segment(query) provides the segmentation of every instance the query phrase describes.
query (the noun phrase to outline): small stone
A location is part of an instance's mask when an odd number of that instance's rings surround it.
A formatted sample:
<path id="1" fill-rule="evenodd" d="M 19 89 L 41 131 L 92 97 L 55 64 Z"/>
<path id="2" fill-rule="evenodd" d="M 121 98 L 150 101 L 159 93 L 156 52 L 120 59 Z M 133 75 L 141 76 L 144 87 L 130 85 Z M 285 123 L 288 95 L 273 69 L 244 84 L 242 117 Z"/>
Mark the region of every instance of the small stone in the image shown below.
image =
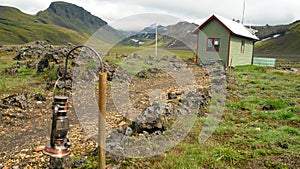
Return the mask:
<path id="1" fill-rule="evenodd" d="M 295 68 L 291 68 L 290 70 L 294 72 L 297 72 L 299 70 Z"/>
<path id="2" fill-rule="evenodd" d="M 282 145 L 283 150 L 284 149 L 288 149 L 288 145 L 289 144 L 285 143 L 283 144 Z"/>
<path id="3" fill-rule="evenodd" d="M 157 68 L 150 68 L 149 67 L 148 72 L 153 73 L 158 73 L 159 71 L 159 69 Z"/>
<path id="4" fill-rule="evenodd" d="M 37 101 L 36 104 L 39 105 L 44 103 L 41 101 Z"/>
<path id="5" fill-rule="evenodd" d="M 140 78 L 147 78 L 147 72 L 146 71 L 142 71 L 140 72 L 136 75 Z"/>
<path id="6" fill-rule="evenodd" d="M 176 93 L 171 92 L 169 93 L 168 94 L 168 99 L 176 99 L 177 97 Z"/>
<path id="7" fill-rule="evenodd" d="M 38 147 L 34 147 L 33 151 L 34 149 L 34 152 L 39 152 L 43 150 L 44 150 L 45 146 L 36 146 Z"/>
<path id="8" fill-rule="evenodd" d="M 126 127 L 125 135 L 127 136 L 131 136 L 133 134 L 133 130 L 129 127 Z"/>
<path id="9" fill-rule="evenodd" d="M 255 130 L 260 131 L 262 129 L 258 128 L 255 128 Z"/>
<path id="10" fill-rule="evenodd" d="M 263 105 L 262 108 L 262 110 L 266 111 L 273 110 L 274 110 L 274 107 L 271 105 Z"/>
<path id="11" fill-rule="evenodd" d="M 125 123 L 127 122 L 123 121 L 119 123 L 119 126 L 123 126 L 127 124 Z"/>
<path id="12" fill-rule="evenodd" d="M 35 94 L 34 97 L 37 101 L 46 101 L 46 100 L 45 96 L 44 96 L 40 94 Z"/>

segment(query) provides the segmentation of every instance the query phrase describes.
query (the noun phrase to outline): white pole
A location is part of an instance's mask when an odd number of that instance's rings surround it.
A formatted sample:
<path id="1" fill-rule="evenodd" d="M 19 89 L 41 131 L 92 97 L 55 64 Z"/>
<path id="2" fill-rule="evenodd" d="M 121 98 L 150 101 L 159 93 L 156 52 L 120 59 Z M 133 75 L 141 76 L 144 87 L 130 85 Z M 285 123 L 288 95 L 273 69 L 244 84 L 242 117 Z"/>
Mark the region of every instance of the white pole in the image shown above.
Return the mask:
<path id="1" fill-rule="evenodd" d="M 244 22 L 245 12 L 245 0 L 243 2 L 243 9 L 242 22 L 241 22 L 244 26 Z"/>
<path id="2" fill-rule="evenodd" d="M 157 34 L 157 23 L 155 23 L 156 33 L 156 40 L 155 53 L 156 57 L 158 57 L 157 48 L 158 44 L 157 43 L 158 39 Z"/>

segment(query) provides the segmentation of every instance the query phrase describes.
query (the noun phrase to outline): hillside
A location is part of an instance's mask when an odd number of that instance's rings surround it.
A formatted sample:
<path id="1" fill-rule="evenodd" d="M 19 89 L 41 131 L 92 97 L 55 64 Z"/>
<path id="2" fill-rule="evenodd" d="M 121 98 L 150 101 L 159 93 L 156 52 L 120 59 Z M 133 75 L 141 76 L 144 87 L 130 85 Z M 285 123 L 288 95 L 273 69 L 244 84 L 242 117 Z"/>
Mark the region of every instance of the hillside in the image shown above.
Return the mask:
<path id="1" fill-rule="evenodd" d="M 44 11 L 38 12 L 37 16 L 37 20 L 41 21 L 42 23 L 59 25 L 59 26 L 74 30 L 83 34 L 88 33 L 86 34 L 91 34 L 98 30 L 98 29 L 108 23 L 99 18 L 93 15 L 89 12 L 84 9 L 83 8 L 76 5 L 64 2 L 54 2 Z"/>
<path id="2" fill-rule="evenodd" d="M 196 35 L 192 35 L 192 31 L 197 27 L 195 25 L 187 22 L 179 22 L 178 24 L 165 26 L 159 25 L 157 26 L 158 38 L 158 46 L 163 48 L 174 49 L 187 49 L 186 45 L 187 46 L 192 45 L 191 44 L 195 42 Z M 123 40 L 119 43 L 119 45 L 130 46 L 154 46 L 156 42 L 155 41 L 155 31 L 156 31 L 154 27 L 147 27 L 142 30 L 142 31 Z"/>
<path id="3" fill-rule="evenodd" d="M 254 29 L 258 30 L 257 35 L 261 40 L 255 44 L 255 55 L 258 56 L 266 56 L 278 58 L 293 59 L 299 59 L 300 57 L 300 52 L 299 48 L 300 44 L 300 21 L 297 21 L 293 23 L 288 25 L 268 26 L 268 25 L 261 27 L 254 27 Z"/>
<path id="4" fill-rule="evenodd" d="M 11 7 L 4 6 L 0 6 L 0 45 L 11 44 L 21 44 L 26 43 L 37 40 L 42 40 L 52 44 L 65 44 L 69 42 L 77 44 L 85 43 L 88 38 L 96 31 L 103 26 L 107 25 L 107 23 L 101 19 L 93 15 L 81 7 L 73 4 L 62 2 L 54 2 L 44 11 L 38 12 L 38 15 L 29 15 L 22 12 L 18 9 Z M 123 35 L 119 32 L 109 26 L 106 26 L 105 29 L 107 33 L 105 33 L 104 38 L 109 39 L 118 39 Z"/>
<path id="5" fill-rule="evenodd" d="M 0 44 L 20 44 L 29 42 L 37 40 L 43 40 L 55 44 L 61 44 L 70 42 L 73 43 L 79 43 L 87 39 L 87 36 L 79 34 L 74 30 L 68 29 L 57 25 L 51 24 L 45 24 L 37 20 L 35 16 L 30 15 L 26 14 L 15 8 L 10 7 L 0 6 Z"/>

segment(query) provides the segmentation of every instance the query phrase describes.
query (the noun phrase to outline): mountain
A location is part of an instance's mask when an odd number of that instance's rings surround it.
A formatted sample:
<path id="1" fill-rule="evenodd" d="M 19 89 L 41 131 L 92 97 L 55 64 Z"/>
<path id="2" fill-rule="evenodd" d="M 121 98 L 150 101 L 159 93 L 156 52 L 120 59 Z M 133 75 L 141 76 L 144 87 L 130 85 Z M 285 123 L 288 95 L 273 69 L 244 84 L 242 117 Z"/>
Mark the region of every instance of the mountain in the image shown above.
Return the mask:
<path id="1" fill-rule="evenodd" d="M 103 26 L 108 24 L 106 22 L 99 18 L 93 15 L 89 12 L 84 9 L 83 8 L 76 5 L 64 2 L 54 2 L 44 11 L 38 12 L 37 15 L 37 20 L 38 20 L 43 23 L 48 24 L 52 24 L 64 27 L 65 28 L 74 30 L 83 34 L 87 33 L 89 35 L 93 33 Z"/>
<path id="2" fill-rule="evenodd" d="M 193 47 L 195 46 L 190 44 L 194 44 L 196 36 L 192 34 L 192 32 L 196 27 L 197 26 L 188 22 L 179 22 L 178 24 L 166 26 L 158 25 L 157 28 L 158 37 L 157 42 L 158 40 L 158 46 L 161 47 L 171 49 L 187 49 L 187 46 L 191 46 Z M 156 28 L 154 27 L 148 26 L 150 27 L 146 27 L 141 31 L 127 38 L 122 40 L 119 44 L 119 45 L 130 46 L 154 46 L 156 42 L 155 36 Z"/>
<path id="3" fill-rule="evenodd" d="M 300 55 L 300 48 L 299 50 L 300 42 L 300 21 L 296 21 L 296 22 L 286 25 L 269 26 L 269 25 L 257 27 L 252 27 L 258 31 L 256 34 L 261 40 L 261 41 L 255 43 L 255 51 L 254 55 L 257 56 L 262 56 L 278 58 L 293 59 L 298 59 L 299 61 Z"/>
<path id="4" fill-rule="evenodd" d="M 3 6 L 0 6 L 0 44 L 20 44 L 29 42 L 37 40 L 44 40 L 51 43 L 56 44 L 60 44 L 69 42 L 74 43 L 78 43 L 88 38 L 83 35 L 78 34 L 76 31 L 58 26 L 53 24 L 45 24 L 38 21 L 36 17 L 31 15 L 26 14 L 15 8 Z"/>
<path id="5" fill-rule="evenodd" d="M 123 33 L 118 31 L 107 25 L 107 22 L 93 15 L 81 7 L 73 4 L 62 2 L 53 2 L 46 10 L 38 12 L 37 15 L 32 15 L 26 14 L 15 8 L 6 6 L 0 6 L 0 45 L 5 44 L 20 44 L 38 40 L 46 41 L 46 42 L 54 44 L 65 44 L 69 42 L 76 44 L 80 44 L 85 43 L 92 34 L 100 28 L 104 28 L 103 34 L 98 38 L 105 39 L 119 39 L 123 37 Z"/>

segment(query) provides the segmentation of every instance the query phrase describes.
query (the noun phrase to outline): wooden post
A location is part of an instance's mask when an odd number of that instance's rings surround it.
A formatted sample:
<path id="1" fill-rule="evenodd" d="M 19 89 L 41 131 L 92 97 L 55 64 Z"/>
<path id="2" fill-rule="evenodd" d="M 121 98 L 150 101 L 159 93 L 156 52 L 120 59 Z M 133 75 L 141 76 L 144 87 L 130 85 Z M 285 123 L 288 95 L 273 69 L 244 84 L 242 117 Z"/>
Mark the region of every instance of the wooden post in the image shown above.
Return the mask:
<path id="1" fill-rule="evenodd" d="M 100 112 L 99 114 L 98 123 L 98 169 L 105 169 L 106 163 L 105 153 L 106 151 L 106 119 L 105 121 L 106 115 L 106 85 L 107 73 L 99 73 L 99 104 L 98 104 Z"/>

